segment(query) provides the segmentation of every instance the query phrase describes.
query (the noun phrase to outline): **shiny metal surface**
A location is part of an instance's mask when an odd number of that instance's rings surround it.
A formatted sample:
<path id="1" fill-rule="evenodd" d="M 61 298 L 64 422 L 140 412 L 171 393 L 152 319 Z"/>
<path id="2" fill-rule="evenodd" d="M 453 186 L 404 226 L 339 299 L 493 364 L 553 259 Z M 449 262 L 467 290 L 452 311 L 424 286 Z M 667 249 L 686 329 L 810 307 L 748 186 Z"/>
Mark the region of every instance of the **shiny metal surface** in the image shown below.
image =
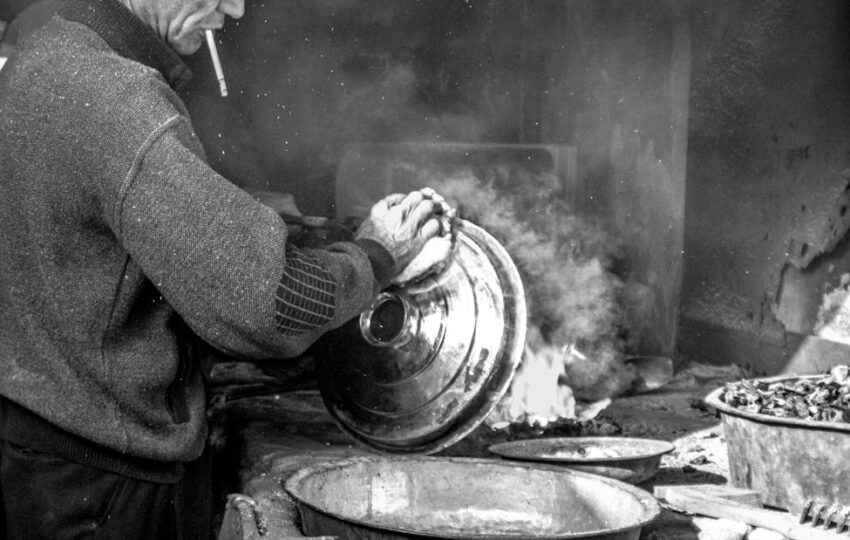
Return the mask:
<path id="1" fill-rule="evenodd" d="M 566 469 L 541 467 L 528 464 L 481 459 L 389 456 L 360 458 L 321 464 L 298 471 L 285 482 L 285 490 L 298 504 L 303 532 L 309 536 L 336 536 L 341 539 L 380 540 L 407 538 L 444 538 L 465 539 L 504 538 L 638 540 L 642 527 L 655 519 L 660 511 L 658 503 L 649 493 L 618 481 Z"/>
<path id="2" fill-rule="evenodd" d="M 522 355 L 527 323 L 525 296 L 518 272 L 504 248 L 486 232 L 471 223 L 459 219 L 456 243 L 451 261 L 440 273 L 404 287 L 392 288 L 379 295 L 360 318 L 325 336 L 316 348 L 317 376 L 326 406 L 341 428 L 363 444 L 385 452 L 433 453 L 447 447 L 461 439 L 481 423 L 508 389 Z"/>
<path id="3" fill-rule="evenodd" d="M 850 424 L 777 417 L 740 410 L 723 402 L 721 396 L 724 391 L 722 386 L 705 397 L 706 404 L 718 410 L 724 426 L 732 485 L 760 492 L 764 504 L 799 514 L 809 499 L 817 499 L 843 505 L 850 504 L 850 468 L 847 464 L 847 457 L 850 453 Z M 817 379 L 822 375 L 798 377 L 783 376 L 750 380 L 768 382 L 792 382 L 803 379 Z"/>
<path id="4" fill-rule="evenodd" d="M 655 475 L 659 468 L 662 456 L 673 451 L 676 447 L 671 443 L 666 441 L 640 438 L 622 437 L 561 437 L 523 440 L 501 443 L 490 446 L 489 451 L 504 458 L 524 461 L 541 462 L 562 465 L 571 469 L 600 475 L 634 484 L 642 483 Z"/>

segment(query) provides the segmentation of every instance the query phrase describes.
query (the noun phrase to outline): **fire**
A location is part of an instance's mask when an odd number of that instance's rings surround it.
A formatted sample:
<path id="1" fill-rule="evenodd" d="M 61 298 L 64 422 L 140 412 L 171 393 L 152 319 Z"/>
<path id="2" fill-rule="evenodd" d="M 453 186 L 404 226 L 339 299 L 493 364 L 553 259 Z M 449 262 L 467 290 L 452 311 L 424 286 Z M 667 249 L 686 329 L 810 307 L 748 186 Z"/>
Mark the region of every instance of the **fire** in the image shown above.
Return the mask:
<path id="1" fill-rule="evenodd" d="M 589 404 L 579 402 L 569 384 L 567 367 L 572 359 L 590 360 L 573 344 L 562 347 L 557 347 L 545 342 L 536 327 L 532 326 L 529 330 L 522 361 L 508 393 L 486 420 L 487 424 L 496 429 L 511 423 L 523 423 L 543 427 L 560 419 L 576 419 L 580 421 L 592 419 L 610 403 L 610 398 L 605 398 Z"/>
<path id="2" fill-rule="evenodd" d="M 560 418 L 576 418 L 576 401 L 571 387 L 560 383 L 565 375 L 563 351 L 542 342 L 539 332 L 535 327 L 531 327 L 523 355 L 523 359 L 512 383 L 508 396 L 500 402 L 487 420 L 490 425 L 497 426 L 503 423 L 523 422 L 544 426 Z"/>
<path id="3" fill-rule="evenodd" d="M 459 210 L 460 216 L 478 224 L 499 240 L 514 260 L 524 284 L 529 315 L 527 339 L 521 364 L 506 396 L 487 420 L 488 424 L 523 422 L 544 426 L 558 419 L 590 419 L 606 406 L 624 382 L 619 337 L 625 320 L 617 299 L 623 283 L 609 271 L 617 245 L 599 226 L 577 216 L 562 199 L 552 193 L 515 192 L 510 196 L 490 185 L 481 183 L 471 171 L 428 183 Z"/>

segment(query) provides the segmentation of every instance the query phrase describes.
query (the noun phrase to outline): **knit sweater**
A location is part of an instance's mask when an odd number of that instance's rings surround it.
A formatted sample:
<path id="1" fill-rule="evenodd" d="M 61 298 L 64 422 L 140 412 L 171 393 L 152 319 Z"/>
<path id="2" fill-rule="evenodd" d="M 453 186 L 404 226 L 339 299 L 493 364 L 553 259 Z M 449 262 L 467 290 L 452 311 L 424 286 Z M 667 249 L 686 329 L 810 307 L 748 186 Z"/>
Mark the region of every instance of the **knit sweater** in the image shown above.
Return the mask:
<path id="1" fill-rule="evenodd" d="M 299 250 L 287 243 L 287 228 L 278 215 L 210 169 L 185 107 L 173 90 L 189 71 L 168 45 L 116 0 L 70 0 L 50 23 L 25 41 L 0 74 L 0 393 L 66 431 L 127 455 L 162 461 L 188 461 L 200 455 L 205 435 L 205 399 L 202 378 L 191 341 L 196 337 L 230 355 L 249 358 L 285 358 L 301 353 L 324 333 L 355 317 L 392 275 L 392 258 L 376 242 L 339 243 L 322 250 Z"/>

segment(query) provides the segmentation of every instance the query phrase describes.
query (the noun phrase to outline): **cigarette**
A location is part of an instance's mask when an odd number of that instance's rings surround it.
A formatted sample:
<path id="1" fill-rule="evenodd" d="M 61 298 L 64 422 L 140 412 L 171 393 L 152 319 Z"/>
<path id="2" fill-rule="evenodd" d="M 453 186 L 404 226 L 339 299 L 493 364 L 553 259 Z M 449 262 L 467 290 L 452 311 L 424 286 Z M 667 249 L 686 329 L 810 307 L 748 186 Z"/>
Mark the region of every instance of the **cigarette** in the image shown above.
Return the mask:
<path id="1" fill-rule="evenodd" d="M 217 79 L 219 83 L 221 96 L 226 98 L 228 95 L 228 91 L 216 45 L 215 43 L 213 30 L 207 29 L 205 32 L 208 47 L 213 63 Z"/>

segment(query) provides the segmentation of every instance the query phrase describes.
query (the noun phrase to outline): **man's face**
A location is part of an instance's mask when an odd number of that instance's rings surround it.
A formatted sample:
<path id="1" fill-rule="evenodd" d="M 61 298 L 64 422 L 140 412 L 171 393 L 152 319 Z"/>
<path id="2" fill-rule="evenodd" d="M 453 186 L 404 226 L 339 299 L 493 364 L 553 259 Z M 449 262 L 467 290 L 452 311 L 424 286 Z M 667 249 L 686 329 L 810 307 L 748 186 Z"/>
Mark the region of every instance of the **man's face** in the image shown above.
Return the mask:
<path id="1" fill-rule="evenodd" d="M 191 55 L 201 47 L 205 40 L 204 31 L 208 29 L 218 30 L 223 26 L 226 16 L 236 19 L 241 18 L 244 13 L 244 0 L 124 0 L 125 5 L 150 26 L 181 55 Z"/>

